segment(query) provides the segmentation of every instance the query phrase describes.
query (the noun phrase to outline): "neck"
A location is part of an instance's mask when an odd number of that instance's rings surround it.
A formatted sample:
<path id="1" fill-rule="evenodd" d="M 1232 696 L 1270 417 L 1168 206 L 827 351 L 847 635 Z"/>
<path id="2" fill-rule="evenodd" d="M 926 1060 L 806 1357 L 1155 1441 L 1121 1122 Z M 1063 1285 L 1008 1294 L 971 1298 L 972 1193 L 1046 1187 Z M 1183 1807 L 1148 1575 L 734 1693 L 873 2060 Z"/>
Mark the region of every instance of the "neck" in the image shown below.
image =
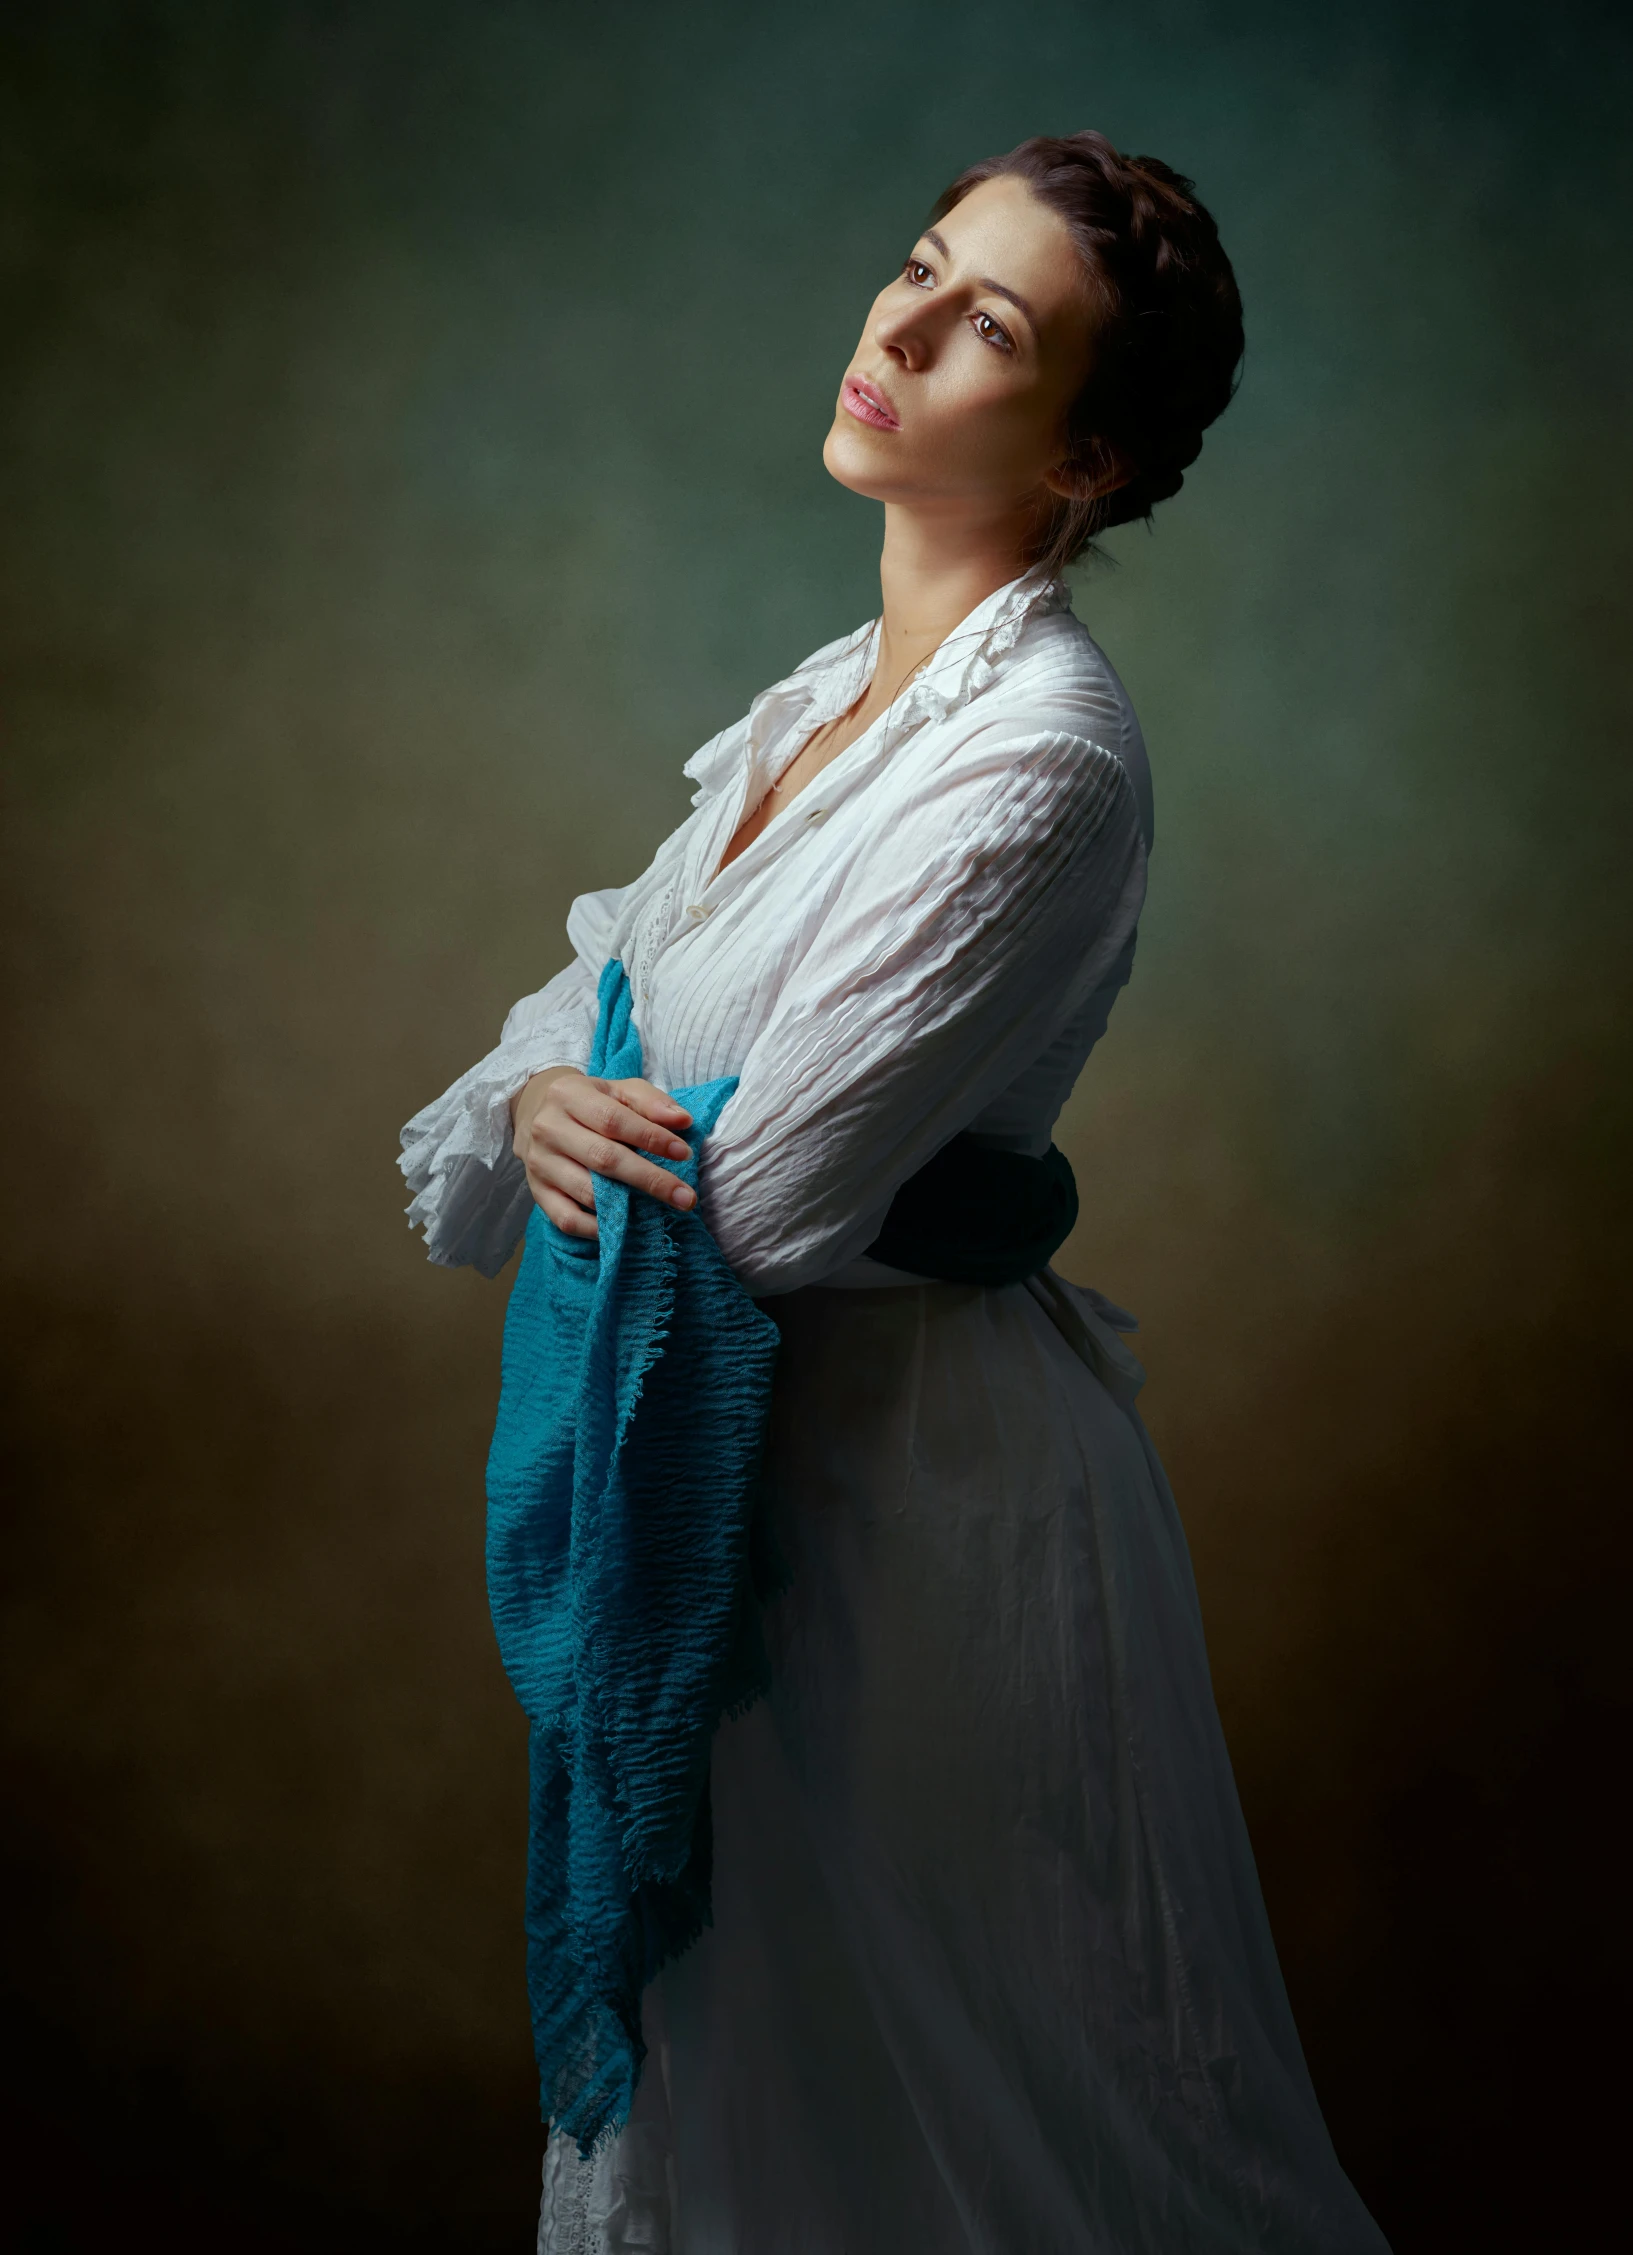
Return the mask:
<path id="1" fill-rule="evenodd" d="M 929 655 L 980 603 L 1026 570 L 1031 519 L 1009 510 L 986 518 L 946 517 L 887 502 L 881 563 L 882 625 L 878 672 L 890 678 Z"/>

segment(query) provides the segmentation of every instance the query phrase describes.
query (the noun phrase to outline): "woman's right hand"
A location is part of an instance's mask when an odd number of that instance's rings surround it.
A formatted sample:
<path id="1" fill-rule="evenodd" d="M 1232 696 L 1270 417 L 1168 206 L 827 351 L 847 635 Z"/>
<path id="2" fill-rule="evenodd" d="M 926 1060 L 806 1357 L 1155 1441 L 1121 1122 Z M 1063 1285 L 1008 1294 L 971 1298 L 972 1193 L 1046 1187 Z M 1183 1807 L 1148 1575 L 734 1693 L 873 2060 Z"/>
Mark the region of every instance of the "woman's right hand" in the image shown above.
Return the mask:
<path id="1" fill-rule="evenodd" d="M 691 1114 L 655 1085 L 639 1077 L 611 1081 L 558 1065 L 534 1075 L 512 1100 L 513 1152 L 523 1161 L 534 1200 L 565 1234 L 593 1239 L 599 1234 L 594 1209 L 594 1176 L 608 1176 L 684 1210 L 695 1204 L 695 1192 L 669 1171 L 637 1155 L 645 1150 L 684 1160 L 691 1150 L 676 1131 L 690 1124 Z"/>

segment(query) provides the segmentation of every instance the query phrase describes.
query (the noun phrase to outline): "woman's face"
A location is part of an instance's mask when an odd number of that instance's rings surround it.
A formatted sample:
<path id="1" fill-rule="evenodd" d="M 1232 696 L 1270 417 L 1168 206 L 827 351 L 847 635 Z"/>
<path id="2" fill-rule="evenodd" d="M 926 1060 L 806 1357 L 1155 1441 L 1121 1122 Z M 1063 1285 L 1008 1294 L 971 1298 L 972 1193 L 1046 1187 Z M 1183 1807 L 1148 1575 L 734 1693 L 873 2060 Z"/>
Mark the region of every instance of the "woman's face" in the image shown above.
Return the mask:
<path id="1" fill-rule="evenodd" d="M 841 391 L 822 458 L 839 483 L 876 499 L 988 516 L 1048 507 L 1047 483 L 1064 461 L 1067 413 L 1088 374 L 1095 315 L 1079 252 L 1065 224 L 1017 178 L 1001 177 L 979 185 L 919 239 L 901 271 L 876 298 Z"/>

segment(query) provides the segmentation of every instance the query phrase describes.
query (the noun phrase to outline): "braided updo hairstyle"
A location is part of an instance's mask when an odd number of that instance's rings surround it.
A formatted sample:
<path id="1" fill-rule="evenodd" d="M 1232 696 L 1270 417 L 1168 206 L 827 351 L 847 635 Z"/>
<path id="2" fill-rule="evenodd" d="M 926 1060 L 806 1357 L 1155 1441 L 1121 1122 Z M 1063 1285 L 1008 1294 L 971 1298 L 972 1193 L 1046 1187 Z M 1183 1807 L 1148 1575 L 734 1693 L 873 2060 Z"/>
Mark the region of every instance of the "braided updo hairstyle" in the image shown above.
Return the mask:
<path id="1" fill-rule="evenodd" d="M 1244 341 L 1240 296 L 1214 220 L 1194 194 L 1194 182 L 1154 157 L 1124 157 L 1096 130 L 1061 137 L 1036 136 L 963 172 L 939 197 L 930 218 L 933 225 L 982 182 L 1016 176 L 1067 225 L 1082 257 L 1097 308 L 1093 369 L 1069 412 L 1070 466 L 1087 482 L 1130 469 L 1133 476 L 1110 493 L 1059 501 L 1035 557 L 1057 571 L 1083 553 L 1101 530 L 1149 517 L 1155 504 L 1176 494 L 1201 449 L 1203 432 L 1230 402 L 1239 380 Z"/>

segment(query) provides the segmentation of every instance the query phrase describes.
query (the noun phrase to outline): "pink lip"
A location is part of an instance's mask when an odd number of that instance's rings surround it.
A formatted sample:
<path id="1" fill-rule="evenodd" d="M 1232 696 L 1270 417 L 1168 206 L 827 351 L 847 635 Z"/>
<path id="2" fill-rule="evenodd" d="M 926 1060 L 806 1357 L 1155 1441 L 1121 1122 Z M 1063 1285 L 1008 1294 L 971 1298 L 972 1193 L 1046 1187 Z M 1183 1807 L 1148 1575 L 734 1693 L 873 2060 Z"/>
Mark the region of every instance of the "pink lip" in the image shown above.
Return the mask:
<path id="1" fill-rule="evenodd" d="M 857 419 L 874 428 L 894 430 L 900 427 L 899 420 L 882 393 L 870 383 L 853 375 L 847 375 L 841 389 L 841 404 Z"/>

